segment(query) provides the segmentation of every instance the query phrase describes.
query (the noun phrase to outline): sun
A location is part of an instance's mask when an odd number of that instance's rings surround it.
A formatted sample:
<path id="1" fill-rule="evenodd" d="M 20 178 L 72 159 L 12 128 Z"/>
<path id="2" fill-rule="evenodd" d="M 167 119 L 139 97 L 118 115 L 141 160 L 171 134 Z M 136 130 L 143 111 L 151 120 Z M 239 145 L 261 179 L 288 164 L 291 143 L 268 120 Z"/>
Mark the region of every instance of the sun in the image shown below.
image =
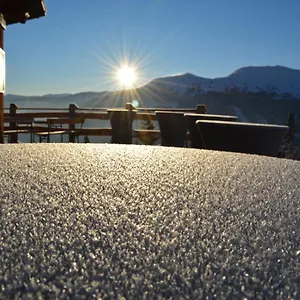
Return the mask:
<path id="1" fill-rule="evenodd" d="M 137 76 L 134 68 L 132 67 L 126 66 L 122 66 L 118 71 L 117 77 L 118 77 L 119 84 L 128 88 L 133 86 L 133 85 L 136 80 Z"/>

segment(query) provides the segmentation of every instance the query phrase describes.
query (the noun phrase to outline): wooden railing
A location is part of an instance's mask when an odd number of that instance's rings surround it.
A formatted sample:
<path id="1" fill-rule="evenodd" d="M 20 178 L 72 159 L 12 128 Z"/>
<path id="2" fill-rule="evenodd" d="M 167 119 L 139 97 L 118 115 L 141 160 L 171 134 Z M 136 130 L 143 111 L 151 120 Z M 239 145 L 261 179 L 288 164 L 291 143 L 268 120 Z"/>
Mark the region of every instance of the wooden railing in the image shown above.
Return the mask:
<path id="1" fill-rule="evenodd" d="M 205 105 L 200 104 L 193 108 L 134 108 L 131 103 L 127 103 L 125 108 L 83 108 L 79 107 L 75 104 L 70 104 L 68 108 L 38 108 L 34 107 L 20 108 L 15 104 L 11 104 L 9 108 L 5 108 L 4 116 L 5 120 L 4 132 L 10 132 L 9 137 L 9 142 L 14 143 L 18 142 L 18 131 L 25 127 L 19 125 L 16 120 L 27 119 L 31 119 L 35 120 L 39 119 L 60 118 L 64 118 L 73 119 L 78 117 L 82 117 L 87 120 L 109 120 L 112 128 L 105 128 L 101 127 L 97 128 L 86 128 L 78 129 L 78 135 L 87 136 L 91 135 L 96 136 L 112 136 L 112 142 L 119 143 L 132 143 L 132 124 L 134 120 L 156 120 L 155 111 L 159 110 L 188 112 L 193 113 L 206 113 L 207 109 Z M 40 122 L 33 122 L 30 128 L 31 132 L 35 133 L 45 129 L 46 127 L 41 125 Z M 68 129 L 71 131 L 75 129 L 75 125 L 71 123 Z M 74 136 L 69 135 L 69 142 L 74 142 Z"/>

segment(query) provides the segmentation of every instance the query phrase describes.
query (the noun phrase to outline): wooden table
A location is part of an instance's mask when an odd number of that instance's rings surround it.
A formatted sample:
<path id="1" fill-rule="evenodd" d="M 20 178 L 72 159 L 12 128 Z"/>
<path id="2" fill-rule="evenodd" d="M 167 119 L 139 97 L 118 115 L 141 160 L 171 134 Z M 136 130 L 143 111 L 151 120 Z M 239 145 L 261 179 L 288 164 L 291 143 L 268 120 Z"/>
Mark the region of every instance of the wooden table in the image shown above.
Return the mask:
<path id="1" fill-rule="evenodd" d="M 35 135 L 39 136 L 40 142 L 44 141 L 42 140 L 47 140 L 48 143 L 50 143 L 50 136 L 60 134 L 61 136 L 61 142 L 63 142 L 63 134 L 76 134 L 75 125 L 77 124 L 81 124 L 81 129 L 86 118 L 80 116 L 73 119 L 63 118 L 48 118 L 45 122 L 44 120 L 34 122 L 37 124 L 47 124 L 47 129 L 46 127 L 44 131 L 36 132 Z M 64 128 L 63 125 L 69 125 L 69 128 Z M 74 124 L 74 128 L 72 128 L 73 126 Z"/>

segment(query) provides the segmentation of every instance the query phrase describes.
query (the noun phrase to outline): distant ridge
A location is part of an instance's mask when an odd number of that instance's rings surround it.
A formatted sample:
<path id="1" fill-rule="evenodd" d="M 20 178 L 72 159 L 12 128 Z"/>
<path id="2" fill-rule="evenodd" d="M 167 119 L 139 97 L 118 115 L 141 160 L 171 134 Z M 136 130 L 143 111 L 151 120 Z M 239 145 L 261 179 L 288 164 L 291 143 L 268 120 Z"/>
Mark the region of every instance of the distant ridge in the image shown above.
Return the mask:
<path id="1" fill-rule="evenodd" d="M 196 88 L 203 93 L 211 91 L 225 92 L 233 88 L 250 92 L 266 91 L 267 92 L 273 91 L 278 95 L 288 93 L 297 98 L 300 98 L 300 70 L 292 69 L 287 67 L 275 65 L 277 66 L 249 66 L 238 69 L 226 77 L 212 78 L 204 78 L 190 73 L 186 73 L 164 77 L 154 79 L 144 86 L 146 88 L 154 85 L 163 86 L 176 92 L 183 94 L 195 93 L 192 88 Z"/>
<path id="2" fill-rule="evenodd" d="M 276 93 L 278 96 L 287 93 L 300 100 L 300 70 L 290 68 L 278 65 L 273 66 L 251 66 L 241 67 L 225 77 L 209 78 L 201 77 L 188 72 L 179 74 L 170 75 L 153 79 L 147 83 L 133 90 L 150 89 L 165 89 L 176 93 L 194 96 L 198 92 L 204 93 L 210 91 L 225 92 L 233 88 L 237 89 L 241 91 L 256 92 L 263 91 Z M 68 98 L 81 95 L 85 97 L 94 94 L 107 94 L 122 93 L 122 91 L 108 92 L 109 91 L 98 92 L 94 92 L 82 92 L 74 94 L 68 93 L 57 94 L 53 93 L 40 96 L 35 95 L 31 96 L 26 96 L 10 94 L 6 94 L 5 97 L 7 100 L 25 97 L 43 98 L 48 99 Z"/>
<path id="3" fill-rule="evenodd" d="M 49 94 L 43 95 L 40 97 L 50 98 L 54 97 L 59 98 L 66 97 L 71 95 L 73 94 L 68 93 L 64 93 L 62 94 Z"/>

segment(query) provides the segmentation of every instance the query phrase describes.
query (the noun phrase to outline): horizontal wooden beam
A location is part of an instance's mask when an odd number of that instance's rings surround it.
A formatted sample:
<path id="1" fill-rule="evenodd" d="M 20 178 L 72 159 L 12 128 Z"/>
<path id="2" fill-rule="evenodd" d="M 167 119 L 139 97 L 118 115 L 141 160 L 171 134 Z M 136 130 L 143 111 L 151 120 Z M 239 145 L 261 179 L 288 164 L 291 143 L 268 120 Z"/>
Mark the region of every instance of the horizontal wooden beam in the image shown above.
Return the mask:
<path id="1" fill-rule="evenodd" d="M 81 129 L 77 129 L 75 130 L 78 135 L 83 136 L 111 136 L 112 134 L 112 129 L 110 128 L 83 128 Z"/>

